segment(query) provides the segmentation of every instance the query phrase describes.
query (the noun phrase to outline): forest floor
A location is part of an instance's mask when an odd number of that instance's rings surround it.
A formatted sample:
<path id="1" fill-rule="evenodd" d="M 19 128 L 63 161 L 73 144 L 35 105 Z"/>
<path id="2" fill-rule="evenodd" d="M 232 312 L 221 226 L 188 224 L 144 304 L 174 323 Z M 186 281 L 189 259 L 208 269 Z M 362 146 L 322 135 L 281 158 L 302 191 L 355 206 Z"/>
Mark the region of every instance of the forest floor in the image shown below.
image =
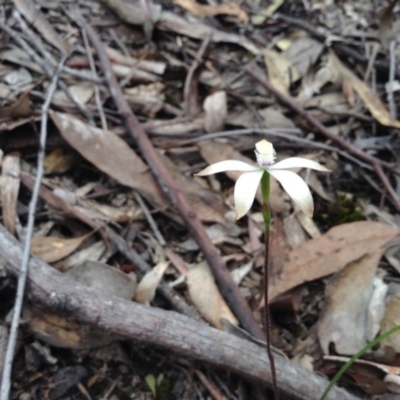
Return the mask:
<path id="1" fill-rule="evenodd" d="M 297 156 L 324 165 L 330 172 L 292 168 L 309 186 L 314 202 L 313 216 L 304 213 L 272 176 L 269 203 L 272 219 L 269 243 L 269 293 L 272 344 L 276 350 L 278 386 L 283 399 L 319 399 L 339 367 L 376 337 L 400 324 L 400 129 L 399 110 L 400 70 L 400 7 L 396 1 L 254 0 L 106 0 L 102 1 L 6 0 L 0 7 L 0 203 L 0 368 L 3 372 L 2 395 L 11 374 L 10 399 L 194 399 L 237 400 L 269 398 L 272 381 L 264 344 L 264 228 L 261 190 L 256 192 L 253 206 L 242 219 L 235 219 L 234 187 L 242 172 L 232 170 L 206 177 L 194 175 L 211 164 L 226 160 L 239 160 L 256 166 L 255 144 L 264 139 L 273 144 L 278 161 Z M 327 399 L 396 399 L 400 390 L 400 332 L 395 332 L 372 348 L 346 371 Z M 25 243 L 32 252 L 12 367 L 3 361 L 12 332 L 11 328 Z M 285 188 L 295 198 L 302 189 Z"/>

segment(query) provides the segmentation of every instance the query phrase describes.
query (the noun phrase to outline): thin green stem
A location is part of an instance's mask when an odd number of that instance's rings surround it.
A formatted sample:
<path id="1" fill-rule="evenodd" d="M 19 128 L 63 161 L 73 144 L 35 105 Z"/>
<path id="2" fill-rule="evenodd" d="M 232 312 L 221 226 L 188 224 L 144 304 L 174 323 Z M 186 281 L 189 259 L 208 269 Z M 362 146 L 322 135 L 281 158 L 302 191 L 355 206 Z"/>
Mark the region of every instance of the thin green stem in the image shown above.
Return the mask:
<path id="1" fill-rule="evenodd" d="M 350 367 L 356 360 L 362 356 L 369 350 L 382 341 L 394 333 L 400 330 L 400 325 L 397 325 L 379 336 L 369 343 L 357 353 L 350 358 L 339 370 L 332 379 L 324 392 L 319 400 L 324 400 L 330 391 L 333 387 L 338 381 L 341 377 Z"/>
<path id="2" fill-rule="evenodd" d="M 264 275 L 264 290 L 265 310 L 264 314 L 265 320 L 266 342 L 266 347 L 267 353 L 270 363 L 272 381 L 275 400 L 279 400 L 279 393 L 276 374 L 275 360 L 272 352 L 271 341 L 271 334 L 270 311 L 268 295 L 269 281 L 269 242 L 271 219 L 271 215 L 269 207 L 270 183 L 270 176 L 266 171 L 261 178 L 261 185 L 263 200 L 262 211 L 265 228 L 265 240 Z"/>

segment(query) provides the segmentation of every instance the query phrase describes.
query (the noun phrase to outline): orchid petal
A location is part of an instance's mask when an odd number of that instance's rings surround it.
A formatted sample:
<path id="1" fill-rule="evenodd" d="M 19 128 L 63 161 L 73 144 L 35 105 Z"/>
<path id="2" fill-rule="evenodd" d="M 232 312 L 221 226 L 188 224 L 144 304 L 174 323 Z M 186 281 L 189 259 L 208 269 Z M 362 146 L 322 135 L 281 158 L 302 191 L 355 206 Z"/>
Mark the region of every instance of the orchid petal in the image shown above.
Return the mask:
<path id="1" fill-rule="evenodd" d="M 234 198 L 236 214 L 237 219 L 239 219 L 245 215 L 249 210 L 253 204 L 257 189 L 261 179 L 265 171 L 258 169 L 257 170 L 250 172 L 245 173 L 240 176 L 236 182 L 234 193 Z"/>
<path id="2" fill-rule="evenodd" d="M 291 171 L 269 169 L 268 171 L 273 177 L 279 181 L 283 188 L 302 211 L 308 216 L 312 217 L 314 208 L 312 196 L 310 190 L 305 182 L 300 176 L 295 173 Z"/>
<path id="3" fill-rule="evenodd" d="M 320 171 L 329 172 L 331 171 L 329 170 L 320 164 L 315 161 L 303 158 L 297 157 L 291 157 L 293 158 L 288 158 L 278 162 L 272 166 L 267 169 L 274 169 L 274 170 L 278 169 L 297 168 L 301 167 L 302 168 L 308 168 Z"/>
<path id="4" fill-rule="evenodd" d="M 205 176 L 228 171 L 244 171 L 246 172 L 255 171 L 259 169 L 258 167 L 251 165 L 242 161 L 232 160 L 227 160 L 219 162 L 212 164 L 195 175 L 198 176 Z"/>

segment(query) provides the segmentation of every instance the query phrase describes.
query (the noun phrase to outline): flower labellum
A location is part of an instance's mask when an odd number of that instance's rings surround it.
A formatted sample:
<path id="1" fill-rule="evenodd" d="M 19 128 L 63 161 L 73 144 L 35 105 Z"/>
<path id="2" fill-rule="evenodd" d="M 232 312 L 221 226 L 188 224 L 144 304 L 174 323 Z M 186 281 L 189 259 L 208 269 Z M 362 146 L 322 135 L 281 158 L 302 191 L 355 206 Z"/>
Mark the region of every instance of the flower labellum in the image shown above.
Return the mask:
<path id="1" fill-rule="evenodd" d="M 305 181 L 298 175 L 292 171 L 286 170 L 292 168 L 308 168 L 323 172 L 330 172 L 327 168 L 312 160 L 296 157 L 289 158 L 275 163 L 275 151 L 272 144 L 266 140 L 261 140 L 255 144 L 255 151 L 258 167 L 241 161 L 233 160 L 226 160 L 211 165 L 199 172 L 196 176 L 205 176 L 227 171 L 242 171 L 244 172 L 238 179 L 235 186 L 234 197 L 237 220 L 244 216 L 250 209 L 254 201 L 258 186 L 264 173 L 268 173 L 280 182 L 283 188 L 303 212 L 312 218 L 314 206 L 311 193 Z"/>

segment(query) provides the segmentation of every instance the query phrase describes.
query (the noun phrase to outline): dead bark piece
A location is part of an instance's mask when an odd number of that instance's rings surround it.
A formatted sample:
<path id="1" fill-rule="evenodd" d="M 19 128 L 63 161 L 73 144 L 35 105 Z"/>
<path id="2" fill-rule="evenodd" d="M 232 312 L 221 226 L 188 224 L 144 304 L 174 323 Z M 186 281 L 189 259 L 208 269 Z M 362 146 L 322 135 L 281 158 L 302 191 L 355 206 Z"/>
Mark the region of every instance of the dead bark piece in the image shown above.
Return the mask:
<path id="1" fill-rule="evenodd" d="M 1 183 L 0 187 L 2 208 L 2 214 L 5 227 L 10 233 L 14 234 L 15 230 L 15 222 L 19 189 L 20 185 L 20 179 L 19 175 L 20 171 L 20 157 L 16 155 L 8 155 L 4 157 L 2 165 Z"/>
<path id="2" fill-rule="evenodd" d="M 92 289 L 70 280 L 33 256 L 30 260 L 29 282 L 27 296 L 32 301 L 55 310 L 68 310 L 70 316 L 108 332 L 128 338 L 136 339 L 154 346 L 159 346 L 184 356 L 228 370 L 250 380 L 271 387 L 271 377 L 267 357 L 263 348 L 256 344 L 198 322 L 177 313 L 140 305 L 126 300 L 103 295 Z M 294 400 L 306 400 L 319 398 L 328 384 L 326 379 L 294 364 L 282 357 L 276 356 L 276 364 L 281 392 Z M 0 225 L 0 260 L 13 275 L 18 276 L 23 254 L 21 244 Z M 358 399 L 341 388 L 333 387 L 326 400 L 356 400 Z"/>

